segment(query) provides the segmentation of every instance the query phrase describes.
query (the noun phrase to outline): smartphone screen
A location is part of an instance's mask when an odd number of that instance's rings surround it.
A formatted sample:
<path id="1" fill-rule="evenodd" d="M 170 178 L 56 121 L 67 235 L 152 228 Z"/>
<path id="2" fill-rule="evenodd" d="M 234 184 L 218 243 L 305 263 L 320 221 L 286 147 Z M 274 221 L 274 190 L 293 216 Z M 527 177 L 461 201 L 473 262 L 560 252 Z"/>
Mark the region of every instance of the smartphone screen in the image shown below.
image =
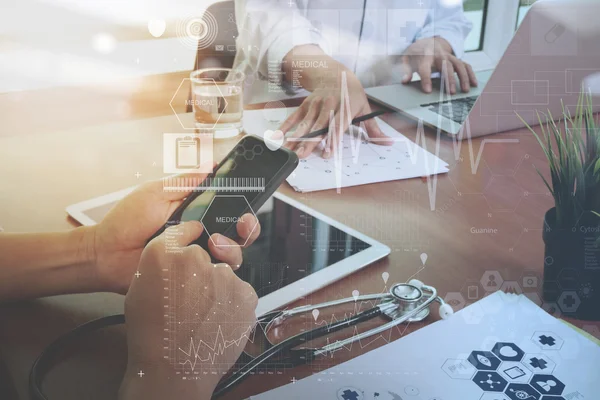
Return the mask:
<path id="1" fill-rule="evenodd" d="M 236 225 L 243 214 L 256 212 L 278 187 L 283 180 L 293 171 L 296 165 L 290 165 L 290 159 L 298 161 L 294 154 L 284 149 L 270 150 L 261 139 L 251 136 L 247 136 L 239 142 L 202 185 L 208 188 L 203 191 L 194 193 L 170 219 L 170 222 L 180 222 L 194 220 L 201 221 L 208 235 L 219 233 L 236 240 L 237 236 Z"/>

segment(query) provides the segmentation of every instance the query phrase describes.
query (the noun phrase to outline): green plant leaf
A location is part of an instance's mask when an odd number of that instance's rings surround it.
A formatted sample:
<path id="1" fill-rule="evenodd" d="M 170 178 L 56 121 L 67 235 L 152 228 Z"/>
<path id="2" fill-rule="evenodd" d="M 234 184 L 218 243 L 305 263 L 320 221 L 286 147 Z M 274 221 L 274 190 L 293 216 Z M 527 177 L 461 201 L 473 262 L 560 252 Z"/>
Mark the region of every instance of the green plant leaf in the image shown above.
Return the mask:
<path id="1" fill-rule="evenodd" d="M 549 109 L 546 113 L 540 112 L 536 113 L 540 128 L 537 132 L 517 113 L 520 119 L 537 140 L 547 159 L 550 179 L 548 179 L 535 167 L 537 172 L 554 198 L 556 210 L 557 225 L 564 228 L 572 226 L 580 217 L 584 211 L 600 210 L 600 127 L 593 114 L 592 97 L 581 90 L 573 115 L 569 108 L 562 104 L 562 117 L 556 120 Z"/>

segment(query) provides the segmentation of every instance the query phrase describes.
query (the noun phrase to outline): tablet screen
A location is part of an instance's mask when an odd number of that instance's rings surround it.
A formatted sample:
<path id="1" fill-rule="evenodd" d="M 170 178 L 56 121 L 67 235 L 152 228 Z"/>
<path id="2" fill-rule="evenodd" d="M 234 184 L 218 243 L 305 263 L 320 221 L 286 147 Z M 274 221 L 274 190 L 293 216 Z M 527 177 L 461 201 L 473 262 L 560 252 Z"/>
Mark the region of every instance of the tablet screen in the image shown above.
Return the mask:
<path id="1" fill-rule="evenodd" d="M 277 198 L 271 197 L 257 213 L 261 226 L 261 234 L 253 245 L 244 250 L 244 262 L 236 274 L 254 287 L 259 297 L 264 296 L 311 274 L 317 272 L 370 247 L 371 245 Z"/>
<path id="2" fill-rule="evenodd" d="M 256 214 L 261 224 L 261 234 L 253 245 L 243 250 L 244 262 L 236 274 L 254 287 L 259 297 L 264 296 L 318 271 L 371 247 L 371 245 L 275 197 L 271 197 Z M 100 221 L 115 203 L 112 202 L 84 210 L 83 214 L 95 221 Z"/>

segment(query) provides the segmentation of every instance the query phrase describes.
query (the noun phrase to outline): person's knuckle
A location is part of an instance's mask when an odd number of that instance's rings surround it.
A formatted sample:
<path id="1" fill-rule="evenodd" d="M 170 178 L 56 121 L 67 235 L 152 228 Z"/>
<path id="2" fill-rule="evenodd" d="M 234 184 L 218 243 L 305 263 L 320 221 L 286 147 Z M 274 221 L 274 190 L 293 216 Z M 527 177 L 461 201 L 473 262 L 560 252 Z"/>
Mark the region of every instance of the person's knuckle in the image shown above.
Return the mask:
<path id="1" fill-rule="evenodd" d="M 247 238 L 241 242 L 242 244 L 238 246 L 231 247 L 228 251 L 227 256 L 227 260 L 225 260 L 231 264 L 236 265 L 242 264 L 241 263 L 242 257 L 242 249 L 245 245 L 248 240 Z"/>
<path id="2" fill-rule="evenodd" d="M 155 258 L 162 258 L 165 253 L 165 245 L 163 237 L 159 236 L 151 240 L 148 244 L 144 250 L 144 254 L 148 257 Z"/>
<path id="3" fill-rule="evenodd" d="M 211 266 L 215 274 L 224 275 L 228 281 L 234 277 L 235 277 L 235 274 L 233 274 L 233 271 L 228 263 L 224 262 L 219 262 L 221 263 L 211 264 Z"/>
<path id="4" fill-rule="evenodd" d="M 308 122 L 307 120 L 303 120 L 298 124 L 298 128 L 297 131 L 300 131 L 307 128 L 308 124 Z"/>
<path id="5" fill-rule="evenodd" d="M 258 296 L 255 290 L 250 284 L 240 280 L 241 290 L 243 290 L 245 295 L 244 298 L 245 298 L 245 302 L 253 309 L 255 309 L 258 303 Z"/>

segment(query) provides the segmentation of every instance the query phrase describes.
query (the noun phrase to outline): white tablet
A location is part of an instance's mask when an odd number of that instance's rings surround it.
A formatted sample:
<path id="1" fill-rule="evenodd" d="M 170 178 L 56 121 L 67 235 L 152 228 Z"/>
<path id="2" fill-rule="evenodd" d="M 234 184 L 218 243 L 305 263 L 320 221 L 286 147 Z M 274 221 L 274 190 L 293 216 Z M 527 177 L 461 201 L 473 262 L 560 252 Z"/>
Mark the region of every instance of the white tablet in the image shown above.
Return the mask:
<path id="1" fill-rule="evenodd" d="M 237 274 L 254 287 L 259 297 L 257 315 L 282 307 L 338 280 L 388 255 L 391 251 L 388 247 L 280 193 L 276 193 L 256 213 L 261 225 L 261 234 L 254 244 L 243 251 L 244 261 Z M 72 205 L 66 208 L 69 215 L 84 225 L 92 225 L 101 220 L 111 207 L 135 188 L 129 188 L 124 190 Z"/>

